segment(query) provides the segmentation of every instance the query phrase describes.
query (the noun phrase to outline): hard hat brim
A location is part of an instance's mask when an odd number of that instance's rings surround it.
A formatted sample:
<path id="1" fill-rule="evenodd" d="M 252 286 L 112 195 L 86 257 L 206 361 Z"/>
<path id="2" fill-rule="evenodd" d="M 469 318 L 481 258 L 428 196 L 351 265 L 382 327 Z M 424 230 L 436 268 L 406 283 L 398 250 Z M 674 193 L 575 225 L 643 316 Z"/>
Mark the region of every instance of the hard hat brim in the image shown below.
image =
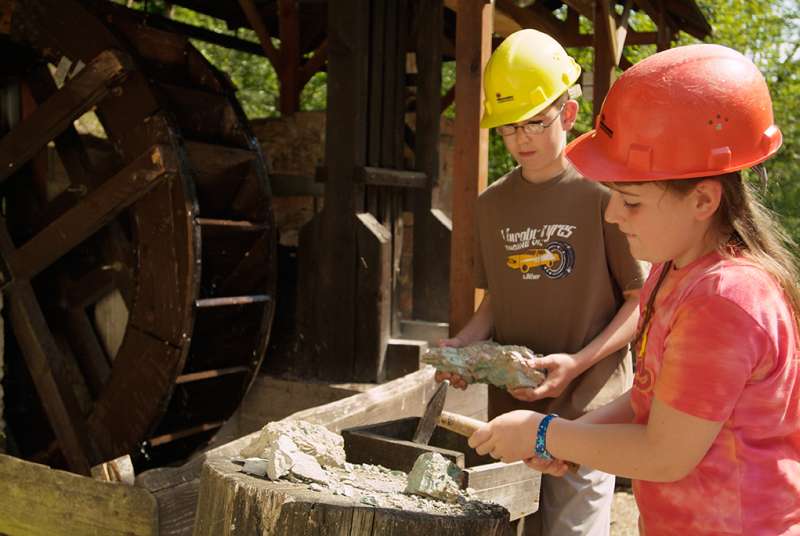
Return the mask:
<path id="1" fill-rule="evenodd" d="M 735 165 L 721 169 L 713 170 L 706 169 L 697 171 L 678 173 L 674 171 L 638 171 L 632 169 L 609 156 L 605 141 L 598 134 L 597 130 L 591 130 L 572 141 L 566 148 L 566 155 L 578 172 L 588 180 L 600 182 L 639 182 L 665 180 L 685 179 L 720 175 L 754 166 L 766 160 L 776 153 L 782 143 L 782 135 L 777 141 L 769 152 L 761 157 L 752 161 L 740 162 Z"/>
<path id="2" fill-rule="evenodd" d="M 524 112 L 516 111 L 509 113 L 489 115 L 484 111 L 483 115 L 480 122 L 480 128 L 484 128 L 488 129 L 498 127 L 504 125 L 516 123 L 529 119 L 547 109 L 555 100 L 554 98 L 553 101 L 547 102 L 533 108 Z"/>

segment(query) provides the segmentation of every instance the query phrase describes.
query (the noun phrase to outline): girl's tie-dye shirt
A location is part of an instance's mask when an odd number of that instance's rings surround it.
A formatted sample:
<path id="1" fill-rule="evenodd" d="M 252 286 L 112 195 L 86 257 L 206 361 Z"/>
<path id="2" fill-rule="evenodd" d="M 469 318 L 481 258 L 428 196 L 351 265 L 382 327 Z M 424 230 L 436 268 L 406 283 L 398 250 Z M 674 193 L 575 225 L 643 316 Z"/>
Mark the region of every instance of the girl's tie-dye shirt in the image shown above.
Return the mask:
<path id="1" fill-rule="evenodd" d="M 653 397 L 675 409 L 699 418 L 724 423 L 707 454 L 688 476 L 670 484 L 634 480 L 634 491 L 647 536 L 676 535 L 696 536 L 738 534 L 750 536 L 800 534 L 800 359 L 794 321 L 781 289 L 767 273 L 752 264 L 711 253 L 681 269 L 669 272 L 657 297 L 644 352 L 638 359 L 631 399 L 636 423 L 647 424 Z M 654 267 L 643 289 L 640 303 L 643 309 L 664 265 Z"/>

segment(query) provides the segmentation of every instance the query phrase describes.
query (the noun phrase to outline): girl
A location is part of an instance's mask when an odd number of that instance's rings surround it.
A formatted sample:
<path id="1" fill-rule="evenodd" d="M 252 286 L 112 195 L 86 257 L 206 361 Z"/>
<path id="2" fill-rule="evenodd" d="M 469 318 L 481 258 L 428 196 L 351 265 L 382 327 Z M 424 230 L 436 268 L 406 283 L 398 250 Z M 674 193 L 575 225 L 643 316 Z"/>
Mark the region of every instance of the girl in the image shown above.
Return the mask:
<path id="1" fill-rule="evenodd" d="M 565 473 L 564 459 L 633 479 L 642 533 L 648 536 L 681 534 L 702 535 L 735 534 L 756 535 L 800 534 L 800 377 L 798 271 L 785 244 L 789 241 L 751 194 L 739 171 L 751 167 L 766 181 L 760 164 L 779 149 L 782 134 L 773 123 L 771 99 L 763 77 L 745 56 L 718 45 L 692 45 L 657 53 L 626 71 L 613 86 L 604 103 L 595 130 L 573 141 L 567 156 L 584 176 L 610 185 L 613 195 L 604 216 L 625 234 L 633 256 L 654 264 L 641 296 L 641 318 L 635 342 L 637 361 L 634 387 L 617 401 L 573 421 L 522 410 L 504 414 L 483 426 L 469 440 L 477 452 L 508 462 L 526 458 L 531 467 L 554 475 Z"/>

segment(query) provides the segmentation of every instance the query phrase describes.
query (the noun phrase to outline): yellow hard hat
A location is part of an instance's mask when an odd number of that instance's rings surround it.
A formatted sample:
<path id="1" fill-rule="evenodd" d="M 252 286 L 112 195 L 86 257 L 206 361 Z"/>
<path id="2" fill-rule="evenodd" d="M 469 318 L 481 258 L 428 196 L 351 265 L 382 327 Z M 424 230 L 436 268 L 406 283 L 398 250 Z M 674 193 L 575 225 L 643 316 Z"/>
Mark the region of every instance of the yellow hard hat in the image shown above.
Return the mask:
<path id="1" fill-rule="evenodd" d="M 484 113 L 480 123 L 481 128 L 490 128 L 525 120 L 541 112 L 575 84 L 580 74 L 581 68 L 574 59 L 570 57 L 559 43 L 547 34 L 531 29 L 523 29 L 512 34 L 502 42 L 489 59 L 484 74 Z"/>

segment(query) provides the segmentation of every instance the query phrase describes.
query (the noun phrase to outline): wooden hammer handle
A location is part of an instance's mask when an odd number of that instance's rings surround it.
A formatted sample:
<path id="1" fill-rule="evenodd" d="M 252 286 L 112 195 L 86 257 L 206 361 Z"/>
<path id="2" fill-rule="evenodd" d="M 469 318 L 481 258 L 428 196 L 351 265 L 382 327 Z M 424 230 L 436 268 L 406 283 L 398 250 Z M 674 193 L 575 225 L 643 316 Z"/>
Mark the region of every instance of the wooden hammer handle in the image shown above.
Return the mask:
<path id="1" fill-rule="evenodd" d="M 465 437 L 469 437 L 479 428 L 486 423 L 479 420 L 469 417 L 445 411 L 442 412 L 437 423 L 442 427 Z"/>
<path id="2" fill-rule="evenodd" d="M 442 411 L 438 421 L 439 426 L 465 437 L 469 437 L 479 428 L 486 423 L 482 421 L 469 417 L 445 411 Z M 576 473 L 579 467 L 575 462 L 565 461 L 570 472 Z"/>

